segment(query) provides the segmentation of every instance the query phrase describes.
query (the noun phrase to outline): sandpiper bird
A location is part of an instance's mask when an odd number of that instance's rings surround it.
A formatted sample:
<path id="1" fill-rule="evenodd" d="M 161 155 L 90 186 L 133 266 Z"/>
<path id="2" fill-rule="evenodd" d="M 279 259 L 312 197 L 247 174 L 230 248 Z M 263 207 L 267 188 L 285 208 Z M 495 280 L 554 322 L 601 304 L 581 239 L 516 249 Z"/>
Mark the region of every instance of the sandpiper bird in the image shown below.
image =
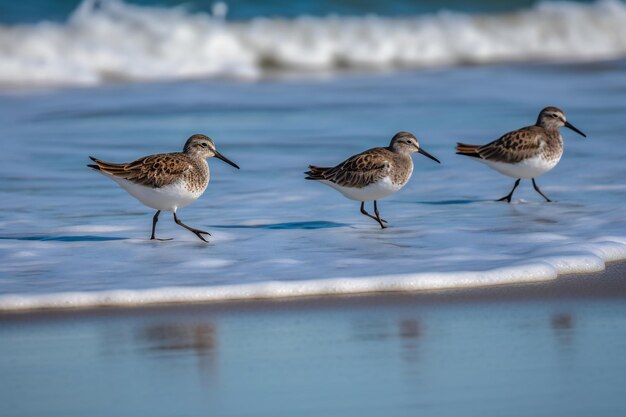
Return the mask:
<path id="1" fill-rule="evenodd" d="M 458 143 L 456 147 L 457 154 L 473 157 L 489 166 L 500 173 L 517 179 L 511 192 L 497 201 L 506 201 L 510 203 L 514 192 L 522 179 L 532 179 L 533 188 L 550 203 L 551 201 L 539 188 L 536 183 L 535 178 L 549 171 L 557 165 L 563 153 L 563 140 L 558 128 L 565 126 L 586 138 L 586 135 L 568 122 L 563 112 L 555 107 L 545 107 L 540 113 L 535 125 L 522 128 L 508 133 L 496 140 L 485 145 L 473 145 Z"/>
<path id="2" fill-rule="evenodd" d="M 440 161 L 421 148 L 415 136 L 408 132 L 399 132 L 392 138 L 388 147 L 373 148 L 351 157 L 334 167 L 321 167 L 310 165 L 310 170 L 306 172 L 306 179 L 319 181 L 337 190 L 350 200 L 361 201 L 360 209 L 361 213 L 377 221 L 384 230 L 386 221 L 380 217 L 377 205 L 377 200 L 388 196 L 400 190 L 408 181 L 412 175 L 413 165 L 411 154 L 417 152 L 439 163 Z M 364 207 L 365 201 L 374 201 L 374 216 L 368 213 Z"/>
<path id="3" fill-rule="evenodd" d="M 151 155 L 138 159 L 134 162 L 117 164 L 107 162 L 91 157 L 96 164 L 87 166 L 107 176 L 116 182 L 131 195 L 147 206 L 157 210 L 153 218 L 151 240 L 155 240 L 155 231 L 160 211 L 171 211 L 176 223 L 194 233 L 197 237 L 206 242 L 203 234 L 210 235 L 210 233 L 190 227 L 182 222 L 177 216 L 177 209 L 187 206 L 201 196 L 207 187 L 210 179 L 210 173 L 207 158 L 216 157 L 238 169 L 237 165 L 219 153 L 216 149 L 213 140 L 203 134 L 195 134 L 186 141 L 182 152 Z"/>

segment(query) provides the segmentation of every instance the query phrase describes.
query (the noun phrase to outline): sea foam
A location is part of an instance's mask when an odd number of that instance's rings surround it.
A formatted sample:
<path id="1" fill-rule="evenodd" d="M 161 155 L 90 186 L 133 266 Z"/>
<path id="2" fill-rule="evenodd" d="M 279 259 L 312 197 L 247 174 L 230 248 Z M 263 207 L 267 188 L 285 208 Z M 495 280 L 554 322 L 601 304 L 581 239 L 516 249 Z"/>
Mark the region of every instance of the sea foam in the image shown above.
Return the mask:
<path id="1" fill-rule="evenodd" d="M 247 21 L 231 22 L 225 19 L 226 7 L 219 2 L 212 13 L 192 13 L 181 7 L 167 8 L 136 6 L 117 0 L 102 1 L 84 0 L 66 22 L 0 26 L 0 85 L 93 85 L 114 80 L 153 80 L 222 77 L 253 79 L 278 71 L 305 73 L 325 73 L 345 69 L 376 69 L 419 68 L 448 65 L 536 61 L 586 61 L 626 57 L 626 5 L 616 0 L 606 0 L 588 5 L 556 2 L 541 3 L 530 9 L 500 14 L 467 14 L 443 11 L 436 14 L 396 18 L 375 16 L 341 17 L 255 18 Z"/>
<path id="2" fill-rule="evenodd" d="M 603 272 L 606 262 L 626 259 L 626 243 L 601 239 L 596 242 L 578 246 L 578 254 L 546 257 L 529 260 L 514 265 L 481 271 L 422 272 L 350 278 L 346 277 L 289 281 L 269 281 L 241 284 L 189 287 L 166 287 L 146 289 L 125 289 L 85 292 L 68 292 L 48 294 L 13 294 L 0 296 L 0 312 L 25 311 L 53 309 L 112 307 L 129 307 L 150 305 L 253 300 L 263 300 L 306 297 L 313 297 L 375 293 L 408 292 L 472 288 L 550 281 L 564 274 Z"/>

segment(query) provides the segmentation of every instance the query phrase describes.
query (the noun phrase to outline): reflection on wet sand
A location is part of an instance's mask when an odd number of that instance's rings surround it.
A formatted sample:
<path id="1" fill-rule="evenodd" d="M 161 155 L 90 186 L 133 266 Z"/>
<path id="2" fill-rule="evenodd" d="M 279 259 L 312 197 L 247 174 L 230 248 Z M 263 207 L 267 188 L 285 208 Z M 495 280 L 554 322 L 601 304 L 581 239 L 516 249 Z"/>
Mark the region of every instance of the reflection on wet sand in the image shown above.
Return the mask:
<path id="1" fill-rule="evenodd" d="M 151 351 L 174 353 L 173 357 L 175 358 L 186 355 L 190 353 L 196 356 L 198 360 L 197 365 L 203 376 L 209 376 L 211 382 L 216 375 L 216 368 L 217 346 L 218 338 L 216 328 L 212 323 L 165 323 L 147 326 L 139 330 L 136 335 L 137 339 L 141 341 Z"/>
<path id="2" fill-rule="evenodd" d="M 402 341 L 402 358 L 408 363 L 417 363 L 419 358 L 418 342 L 423 334 L 423 326 L 418 319 L 401 319 L 398 323 L 399 332 L 398 333 Z"/>
<path id="3" fill-rule="evenodd" d="M 415 339 L 421 336 L 421 325 L 418 319 L 403 319 L 399 321 L 399 334 L 401 338 L 406 339 Z"/>
<path id="4" fill-rule="evenodd" d="M 216 349 L 216 332 L 213 324 L 175 324 L 169 323 L 149 326 L 140 332 L 140 338 L 149 343 L 149 348 L 153 350 L 170 351 L 191 351 L 200 356 L 209 356 L 214 354 Z"/>
<path id="5" fill-rule="evenodd" d="M 561 348 L 570 348 L 572 345 L 575 327 L 575 321 L 573 316 L 569 313 L 554 313 L 551 318 L 550 323 L 558 343 Z"/>
<path id="6" fill-rule="evenodd" d="M 401 318 L 394 322 L 386 320 L 359 320 L 354 322 L 354 338 L 358 341 L 365 342 L 384 341 L 396 339 L 400 341 L 401 353 L 401 358 L 407 362 L 414 363 L 418 361 L 418 354 L 419 340 L 423 337 L 424 327 L 419 319 L 413 318 Z"/>
<path id="7" fill-rule="evenodd" d="M 554 330 L 566 330 L 573 329 L 574 325 L 574 320 L 571 314 L 567 313 L 561 313 L 559 314 L 553 314 L 551 321 L 551 325 Z"/>

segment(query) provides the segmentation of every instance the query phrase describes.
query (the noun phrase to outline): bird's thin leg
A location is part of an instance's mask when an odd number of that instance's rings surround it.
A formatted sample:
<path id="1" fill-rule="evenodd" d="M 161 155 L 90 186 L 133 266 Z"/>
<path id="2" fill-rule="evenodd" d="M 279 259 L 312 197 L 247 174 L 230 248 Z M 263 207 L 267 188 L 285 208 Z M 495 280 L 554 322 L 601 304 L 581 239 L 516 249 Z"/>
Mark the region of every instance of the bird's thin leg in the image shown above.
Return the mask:
<path id="1" fill-rule="evenodd" d="M 362 214 L 375 220 L 377 218 L 367 212 L 364 207 L 364 202 L 361 202 L 360 211 Z"/>
<path id="2" fill-rule="evenodd" d="M 361 213 L 374 220 L 379 221 L 379 220 L 377 217 L 370 214 L 365 210 L 364 206 L 364 202 L 361 203 L 361 207 L 360 209 Z M 386 223 L 387 221 L 383 219 L 379 219 L 383 222 Z"/>
<path id="3" fill-rule="evenodd" d="M 160 239 L 158 239 L 155 237 L 156 225 L 158 221 L 159 215 L 161 211 L 162 210 L 158 210 L 155 214 L 153 218 L 152 231 L 151 238 L 149 239 L 154 240 L 165 241 L 172 240 L 172 238 Z"/>
<path id="4" fill-rule="evenodd" d="M 383 229 L 386 227 L 383 223 L 384 221 L 380 216 L 377 205 L 377 201 L 375 200 L 374 200 L 374 210 L 376 215 L 376 219 L 379 223 L 382 229 Z"/>
<path id="5" fill-rule="evenodd" d="M 506 196 L 497 200 L 498 201 L 507 201 L 509 204 L 511 201 L 512 197 L 515 190 L 518 186 L 521 180 L 522 179 L 517 179 L 515 183 L 513 188 L 510 193 Z"/>
<path id="6" fill-rule="evenodd" d="M 539 188 L 536 183 L 534 177 L 532 180 L 533 186 L 535 190 L 536 191 L 542 196 L 546 199 L 547 202 L 552 202 Z"/>
<path id="7" fill-rule="evenodd" d="M 173 214 L 174 219 L 176 223 L 177 224 L 185 228 L 193 233 L 200 239 L 205 242 L 207 242 L 207 241 L 202 235 L 202 234 L 206 234 L 210 236 L 210 233 L 197 229 L 191 227 L 185 224 L 181 221 L 178 218 L 175 212 Z"/>
<path id="8" fill-rule="evenodd" d="M 161 211 L 159 210 L 157 210 L 153 218 L 152 227 L 151 241 L 156 239 L 155 235 L 156 225 L 157 224 L 159 215 Z"/>

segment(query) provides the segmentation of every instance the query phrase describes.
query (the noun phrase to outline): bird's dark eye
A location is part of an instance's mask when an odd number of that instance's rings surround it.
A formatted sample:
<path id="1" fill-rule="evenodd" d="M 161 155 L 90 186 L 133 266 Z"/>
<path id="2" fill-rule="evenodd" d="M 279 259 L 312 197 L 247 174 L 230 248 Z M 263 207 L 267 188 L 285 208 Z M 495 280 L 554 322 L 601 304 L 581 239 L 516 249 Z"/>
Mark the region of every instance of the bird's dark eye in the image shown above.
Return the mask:
<path id="1" fill-rule="evenodd" d="M 201 146 L 206 148 L 208 146 L 207 143 L 201 143 Z"/>
<path id="2" fill-rule="evenodd" d="M 555 118 L 559 117 L 555 114 L 550 115 L 554 118 Z"/>

